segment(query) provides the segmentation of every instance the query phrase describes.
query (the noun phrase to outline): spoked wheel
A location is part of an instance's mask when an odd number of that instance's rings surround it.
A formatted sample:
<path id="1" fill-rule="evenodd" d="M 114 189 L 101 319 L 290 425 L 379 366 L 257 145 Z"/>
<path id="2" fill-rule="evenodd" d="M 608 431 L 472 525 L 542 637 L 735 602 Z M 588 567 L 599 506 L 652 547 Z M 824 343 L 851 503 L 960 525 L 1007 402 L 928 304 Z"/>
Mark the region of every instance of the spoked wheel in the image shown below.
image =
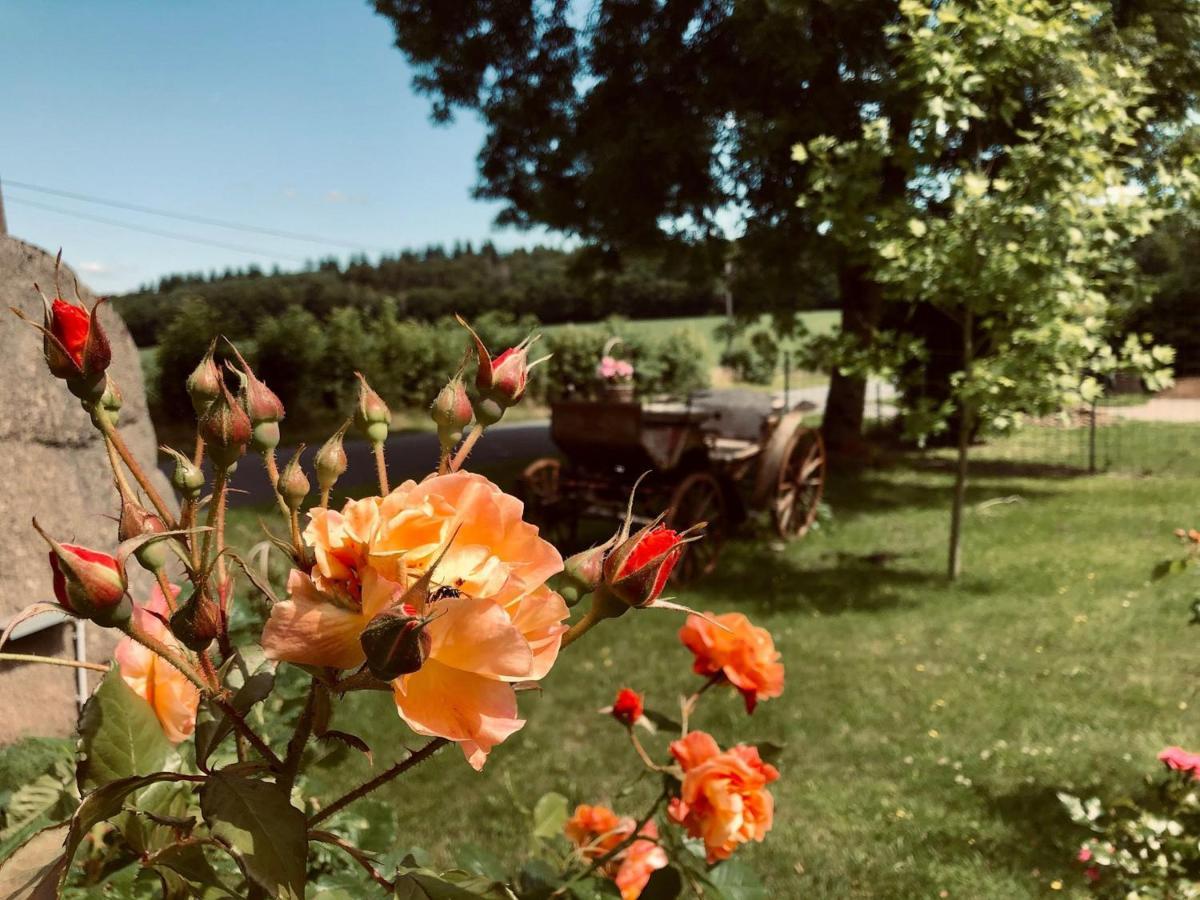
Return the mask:
<path id="1" fill-rule="evenodd" d="M 530 463 L 523 471 L 519 479 L 518 492 L 525 505 L 525 519 L 538 526 L 544 538 L 560 537 L 562 529 L 560 477 L 562 466 L 557 458 L 541 458 Z"/>
<path id="2" fill-rule="evenodd" d="M 707 523 L 703 538 L 688 545 L 672 576 L 677 584 L 689 583 L 713 571 L 730 526 L 728 505 L 721 483 L 710 472 L 700 471 L 686 476 L 673 491 L 666 519 L 667 526 L 679 532 L 701 522 Z"/>
<path id="3" fill-rule="evenodd" d="M 824 443 L 819 430 L 803 428 L 797 431 L 780 468 L 774 498 L 770 507 L 777 532 L 785 539 L 803 536 L 811 526 L 816 517 L 823 492 L 827 461 Z"/>

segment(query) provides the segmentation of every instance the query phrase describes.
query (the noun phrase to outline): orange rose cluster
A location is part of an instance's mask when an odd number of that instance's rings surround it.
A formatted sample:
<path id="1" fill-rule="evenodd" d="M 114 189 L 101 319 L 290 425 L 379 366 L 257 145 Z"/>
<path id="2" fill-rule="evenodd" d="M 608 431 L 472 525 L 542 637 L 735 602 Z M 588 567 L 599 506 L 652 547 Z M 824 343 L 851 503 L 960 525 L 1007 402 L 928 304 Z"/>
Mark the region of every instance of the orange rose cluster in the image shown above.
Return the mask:
<path id="1" fill-rule="evenodd" d="M 738 844 L 762 840 L 773 825 L 773 797 L 765 787 L 780 776 L 776 768 L 762 761 L 756 748 L 741 744 L 723 752 L 711 735 L 697 731 L 670 745 L 670 752 L 684 772 L 680 796 L 671 799 L 668 815 L 685 827 L 690 835 L 703 839 L 709 863 L 729 858 Z"/>
<path id="2" fill-rule="evenodd" d="M 365 664 L 390 681 L 398 715 L 417 733 L 457 742 L 474 769 L 483 766 L 491 749 L 521 728 L 514 685 L 543 679 L 557 659 L 568 612 L 565 602 L 545 582 L 562 569 L 561 556 L 522 517 L 522 504 L 481 475 L 461 471 L 400 485 L 386 495 L 348 501 L 341 510 L 311 508 L 303 539 L 315 562 L 309 570 L 294 568 L 288 578 L 288 599 L 273 606 L 261 640 L 268 657 L 300 664 L 349 669 Z M 375 656 L 378 647 L 393 649 L 382 658 Z"/>
<path id="3" fill-rule="evenodd" d="M 752 714 L 759 701 L 781 696 L 783 690 L 784 668 L 769 632 L 752 624 L 744 614 L 728 613 L 722 615 L 690 616 L 680 632 L 680 639 L 695 657 L 693 666 L 695 673 L 729 683 L 742 694 L 748 712 Z"/>
<path id="4" fill-rule="evenodd" d="M 632 817 L 619 817 L 606 806 L 580 804 L 563 828 L 566 835 L 583 858 L 590 862 L 605 860 L 600 870 L 615 882 L 623 900 L 637 900 L 656 870 L 666 867 L 669 861 L 665 851 L 657 844 L 658 832 L 655 823 L 649 820 L 637 833 L 637 839 L 631 840 L 638 825 Z"/>

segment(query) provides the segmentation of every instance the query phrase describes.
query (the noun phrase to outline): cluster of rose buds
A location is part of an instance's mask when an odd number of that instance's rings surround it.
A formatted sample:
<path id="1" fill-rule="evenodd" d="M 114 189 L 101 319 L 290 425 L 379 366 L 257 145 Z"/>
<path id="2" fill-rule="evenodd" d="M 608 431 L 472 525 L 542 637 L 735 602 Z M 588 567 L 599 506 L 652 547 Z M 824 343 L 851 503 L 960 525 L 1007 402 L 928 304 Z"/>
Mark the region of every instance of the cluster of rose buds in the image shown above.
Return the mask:
<path id="1" fill-rule="evenodd" d="M 619 608 L 644 608 L 657 603 L 672 573 L 682 557 L 687 543 L 700 538 L 704 527 L 702 523 L 680 533 L 663 524 L 662 516 L 630 535 L 631 513 L 622 527 L 609 541 L 569 557 L 564 564 L 565 585 L 563 595 L 572 605 L 587 595 L 598 592 L 619 602 Z"/>

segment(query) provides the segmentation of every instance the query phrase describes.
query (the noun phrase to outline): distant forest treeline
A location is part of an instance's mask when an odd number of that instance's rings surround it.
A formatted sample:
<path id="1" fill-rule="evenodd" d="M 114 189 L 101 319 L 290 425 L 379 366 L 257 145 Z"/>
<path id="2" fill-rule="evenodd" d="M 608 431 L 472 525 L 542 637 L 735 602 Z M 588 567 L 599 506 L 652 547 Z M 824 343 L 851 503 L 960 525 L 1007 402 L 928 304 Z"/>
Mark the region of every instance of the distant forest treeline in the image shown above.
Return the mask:
<path id="1" fill-rule="evenodd" d="M 168 275 L 156 284 L 117 298 L 113 301 L 139 346 L 155 346 L 188 300 L 199 300 L 210 308 L 220 332 L 235 340 L 253 335 L 262 321 L 277 318 L 289 309 L 300 308 L 326 323 L 337 309 L 353 306 L 369 318 L 382 309 L 385 298 L 400 318 L 429 321 L 455 313 L 474 318 L 487 310 L 535 317 L 542 322 L 593 321 L 615 315 L 642 318 L 702 315 L 720 311 L 711 281 L 698 272 L 646 260 L 624 259 L 621 271 L 596 270 L 589 252 L 536 248 L 500 252 L 489 241 L 477 249 L 470 244 L 457 244 L 449 251 L 439 245 L 382 257 L 375 263 L 360 255 L 344 265 L 335 259 L 320 260 L 301 272 L 264 271 L 256 266 L 217 273 Z"/>

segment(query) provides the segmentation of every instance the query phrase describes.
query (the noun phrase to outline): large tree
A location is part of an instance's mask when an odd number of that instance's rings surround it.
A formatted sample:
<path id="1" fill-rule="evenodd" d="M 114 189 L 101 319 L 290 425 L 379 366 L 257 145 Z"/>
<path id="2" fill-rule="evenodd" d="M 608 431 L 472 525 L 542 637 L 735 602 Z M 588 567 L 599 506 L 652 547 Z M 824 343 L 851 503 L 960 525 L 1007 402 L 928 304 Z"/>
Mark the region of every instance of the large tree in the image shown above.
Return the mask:
<path id="1" fill-rule="evenodd" d="M 614 260 L 627 251 L 691 249 L 712 278 L 734 257 L 734 283 L 739 309 L 788 312 L 837 298 L 846 336 L 868 350 L 880 328 L 885 305 L 875 258 L 865 241 L 822 237 L 824 220 L 816 204 L 797 205 L 796 198 L 810 191 L 806 160 L 793 158 L 791 148 L 823 135 L 840 142 L 859 142 L 868 123 L 886 117 L 890 149 L 854 189 L 864 238 L 879 212 L 911 198 L 912 118 L 937 84 L 918 84 L 898 77 L 910 47 L 894 37 L 903 22 L 899 0 L 601 0 L 589 3 L 524 0 L 375 0 L 376 9 L 394 24 L 397 45 L 416 67 L 415 86 L 432 98 L 435 120 L 449 120 L 457 109 L 478 113 L 488 130 L 479 158 L 478 197 L 503 201 L 500 223 L 556 229 L 597 248 L 596 259 Z M 1151 123 L 1175 122 L 1195 98 L 1195 0 L 1104 0 L 1088 22 L 1095 41 L 1140 50 L 1147 41 L 1159 47 L 1147 76 L 1153 90 Z M 834 367 L 825 424 L 827 439 L 838 449 L 852 443 L 861 429 L 865 381 L 853 368 Z M 979 123 L 987 141 L 1020 126 L 1024 109 L 1038 104 L 1035 80 L 1006 82 L 993 107 L 1007 110 L 1004 118 Z M 728 217 L 738 220 L 740 237 L 731 249 L 720 226 Z M 1044 14 L 1071 15 L 1069 0 L 1045 0 Z M 959 162 L 953 149 L 933 167 L 953 171 Z M 950 5 L 932 0 L 930 14 Z"/>
<path id="2" fill-rule="evenodd" d="M 377 0 L 376 9 L 395 24 L 396 43 L 416 67 L 416 87 L 433 98 L 434 118 L 447 121 L 457 109 L 476 111 L 488 129 L 479 157 L 478 197 L 504 201 L 499 222 L 526 227 L 540 225 L 578 237 L 597 248 L 598 259 L 613 260 L 632 250 L 688 251 L 714 281 L 732 254 L 720 225 L 727 216 L 740 220 L 733 281 L 739 310 L 787 312 L 832 302 L 841 304 L 845 329 L 867 340 L 879 322 L 880 293 L 854 253 L 820 240 L 813 216 L 794 202 L 804 183 L 804 166 L 791 159 L 791 146 L 822 134 L 856 137 L 865 111 L 894 103 L 885 27 L 897 21 L 896 0 L 847 0 L 841 3 L 626 0 L 583 5 L 564 2 Z M 834 374 L 827 421 L 834 444 L 861 428 L 864 383 L 860 377 Z"/>
<path id="3" fill-rule="evenodd" d="M 893 122 L 881 112 L 867 121 L 859 141 L 820 138 L 796 149 L 798 158 L 812 160 L 813 192 L 833 234 L 862 251 L 889 298 L 907 306 L 917 300 L 954 328 L 958 346 L 944 402 L 919 410 L 914 423 L 925 432 L 956 418 L 958 454 L 950 533 L 949 575 L 956 578 L 961 568 L 961 528 L 971 434 L 976 426 L 1006 428 L 1022 414 L 1052 412 L 1096 395 L 1095 371 L 1113 365 L 1114 324 L 1122 321 L 1125 305 L 1140 295 L 1133 248 L 1159 218 L 1191 198 L 1198 182 L 1195 157 L 1169 158 L 1168 144 L 1145 139 L 1157 116 L 1150 78 L 1163 50 L 1135 29 L 1123 32 L 1095 3 L 1034 0 L 940 3 L 934 9 L 919 0 L 902 0 L 903 22 L 891 34 L 904 59 L 897 76 L 921 98 L 907 121 L 898 161 Z M 860 187 L 889 163 L 907 171 L 904 194 L 888 206 L 860 197 Z M 1165 347 L 1151 351 L 1135 339 L 1124 344 L 1124 357 L 1155 383 L 1164 384 L 1172 354 Z M 1149 158 L 1138 154 L 1139 144 L 1160 150 Z"/>

